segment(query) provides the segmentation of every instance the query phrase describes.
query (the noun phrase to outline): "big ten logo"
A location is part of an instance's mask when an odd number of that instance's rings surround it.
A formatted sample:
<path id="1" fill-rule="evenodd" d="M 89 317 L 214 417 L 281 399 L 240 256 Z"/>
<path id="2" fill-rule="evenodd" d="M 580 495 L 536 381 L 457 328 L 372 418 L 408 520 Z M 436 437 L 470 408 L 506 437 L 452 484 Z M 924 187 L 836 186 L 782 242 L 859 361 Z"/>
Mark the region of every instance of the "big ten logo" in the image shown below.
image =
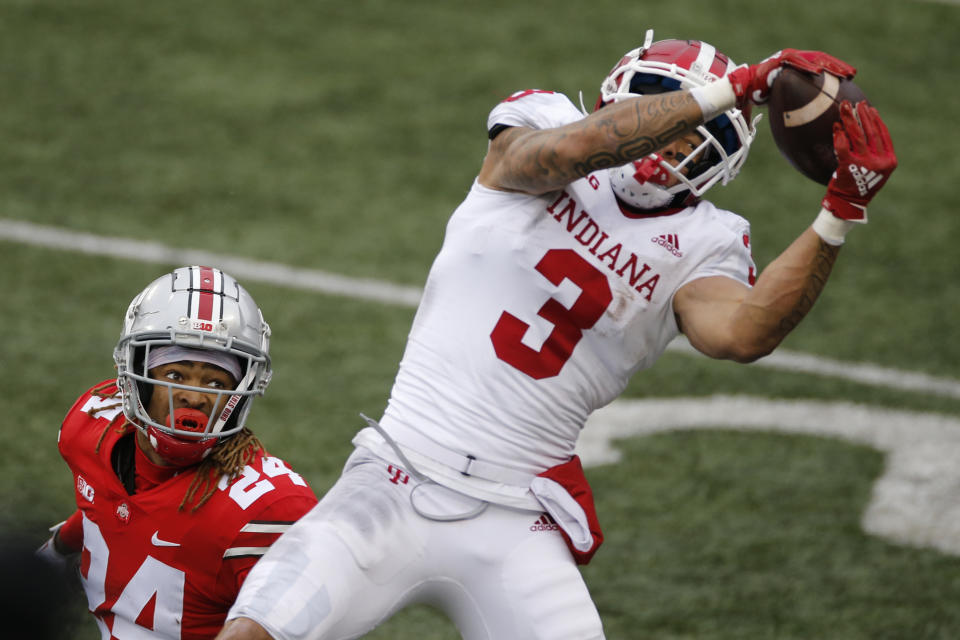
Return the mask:
<path id="1" fill-rule="evenodd" d="M 198 320 L 194 320 L 192 323 L 192 328 L 196 330 L 211 332 L 214 330 L 214 326 L 211 322 L 207 322 Z"/>
<path id="2" fill-rule="evenodd" d="M 77 490 L 80 495 L 90 503 L 94 503 L 94 496 L 95 492 L 93 487 L 87 483 L 83 477 L 78 475 L 77 478 Z"/>

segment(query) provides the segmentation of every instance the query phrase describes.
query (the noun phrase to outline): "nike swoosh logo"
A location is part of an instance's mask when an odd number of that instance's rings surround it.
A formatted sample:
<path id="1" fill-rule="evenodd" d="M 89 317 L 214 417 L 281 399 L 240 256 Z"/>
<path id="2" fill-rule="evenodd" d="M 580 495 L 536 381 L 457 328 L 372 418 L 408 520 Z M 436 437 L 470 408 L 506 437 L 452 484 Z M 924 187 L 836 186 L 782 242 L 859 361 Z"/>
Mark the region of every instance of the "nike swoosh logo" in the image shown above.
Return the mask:
<path id="1" fill-rule="evenodd" d="M 180 543 L 171 542 L 160 539 L 158 535 L 158 531 L 155 531 L 151 539 L 151 543 L 156 546 L 161 547 L 179 547 Z"/>

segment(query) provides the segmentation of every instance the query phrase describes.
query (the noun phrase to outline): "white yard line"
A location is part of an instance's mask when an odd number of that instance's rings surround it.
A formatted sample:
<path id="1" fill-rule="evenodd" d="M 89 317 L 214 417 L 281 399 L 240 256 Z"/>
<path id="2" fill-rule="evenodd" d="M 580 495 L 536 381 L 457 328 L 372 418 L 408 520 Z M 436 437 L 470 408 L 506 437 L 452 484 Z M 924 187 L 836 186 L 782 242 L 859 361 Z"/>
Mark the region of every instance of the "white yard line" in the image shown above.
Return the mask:
<path id="1" fill-rule="evenodd" d="M 8 219 L 0 219 L 0 239 L 46 248 L 145 262 L 178 266 L 192 264 L 217 266 L 242 281 L 254 281 L 393 304 L 415 307 L 418 303 L 422 292 L 419 288 L 402 286 L 376 280 L 352 278 L 318 270 L 296 268 L 278 263 L 249 260 L 240 257 L 197 250 L 172 248 L 158 243 L 141 241 L 127 238 L 105 236 Z"/>
<path id="2" fill-rule="evenodd" d="M 865 385 L 960 398 L 960 381 L 953 379 L 936 377 L 923 373 L 890 368 L 868 363 L 855 363 L 821 357 L 783 349 L 779 349 L 772 354 L 759 360 L 748 366 L 752 366 L 843 379 Z M 670 344 L 670 350 L 700 355 L 682 336 Z"/>
<path id="3" fill-rule="evenodd" d="M 960 470 L 956 463 L 960 453 L 960 419 L 946 415 L 903 411 L 848 403 L 805 400 L 790 401 L 747 396 L 711 396 L 682 398 L 620 399 L 592 414 L 577 444 L 577 451 L 586 467 L 617 463 L 621 457 L 617 440 L 675 431 L 711 429 L 733 429 L 738 431 L 784 433 L 841 439 L 876 449 L 886 454 L 885 469 L 875 482 L 870 501 L 860 520 L 866 532 L 900 544 L 932 548 L 954 555 L 960 555 L 960 503 L 956 498 L 960 484 Z"/>
<path id="4" fill-rule="evenodd" d="M 70 251 L 150 263 L 173 265 L 206 264 L 220 267 L 242 281 L 253 281 L 410 307 L 417 306 L 422 292 L 421 288 L 398 285 L 378 280 L 353 278 L 317 270 L 296 268 L 278 263 L 249 260 L 240 257 L 195 250 L 172 248 L 161 244 L 125 238 L 104 236 L 15 220 L 0 218 L 0 239 L 50 249 Z M 756 362 L 752 366 L 844 379 L 865 385 L 960 398 L 960 380 L 934 377 L 923 373 L 883 367 L 868 363 L 852 363 L 784 350 L 780 350 Z M 670 350 L 683 353 L 697 354 L 685 340 L 679 340 L 670 345 Z"/>

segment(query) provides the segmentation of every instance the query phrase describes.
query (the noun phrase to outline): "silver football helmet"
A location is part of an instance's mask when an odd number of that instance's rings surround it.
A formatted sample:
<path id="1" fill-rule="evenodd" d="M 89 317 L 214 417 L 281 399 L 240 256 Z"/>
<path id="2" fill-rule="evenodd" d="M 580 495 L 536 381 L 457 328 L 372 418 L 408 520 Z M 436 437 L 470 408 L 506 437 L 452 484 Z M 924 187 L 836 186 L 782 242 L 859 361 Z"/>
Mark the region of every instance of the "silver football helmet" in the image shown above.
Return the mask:
<path id="1" fill-rule="evenodd" d="M 269 348 L 270 329 L 250 294 L 232 277 L 216 268 L 193 266 L 180 268 L 155 280 L 131 301 L 125 316 L 120 339 L 114 351 L 124 412 L 128 420 L 147 435 L 159 454 L 173 464 L 184 465 L 200 462 L 219 440 L 232 436 L 243 428 L 255 397 L 263 394 L 272 376 Z M 237 384 L 233 389 L 202 388 L 149 377 L 149 369 L 155 365 L 162 350 L 168 354 L 163 362 L 171 361 L 171 355 L 220 364 L 231 373 Z M 209 415 L 176 414 L 173 400 L 175 388 L 217 396 Z M 152 418 L 146 410 L 152 393 L 160 386 L 167 387 L 169 404 L 167 423 L 163 424 Z"/>
<path id="2" fill-rule="evenodd" d="M 735 177 L 746 160 L 760 116 L 748 124 L 749 114 L 733 108 L 697 128 L 703 142 L 675 167 L 655 153 L 629 164 L 609 169 L 613 189 L 621 200 L 639 209 L 650 209 L 691 204 L 717 183 L 726 184 Z M 603 81 L 595 109 L 626 98 L 704 86 L 724 76 L 735 68 L 734 62 L 710 44 L 694 40 L 673 40 L 653 41 L 653 30 L 647 30 L 643 46 L 628 52 L 614 67 Z M 679 183 L 670 187 L 664 186 L 664 171 L 678 179 Z"/>

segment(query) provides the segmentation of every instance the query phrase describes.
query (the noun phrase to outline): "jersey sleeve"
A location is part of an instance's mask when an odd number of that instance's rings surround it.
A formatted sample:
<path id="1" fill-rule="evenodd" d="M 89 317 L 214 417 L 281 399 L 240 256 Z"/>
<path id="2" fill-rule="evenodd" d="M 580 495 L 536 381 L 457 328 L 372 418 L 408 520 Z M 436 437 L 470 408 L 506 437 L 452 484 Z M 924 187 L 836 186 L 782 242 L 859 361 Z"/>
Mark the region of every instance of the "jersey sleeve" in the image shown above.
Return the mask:
<path id="1" fill-rule="evenodd" d="M 73 551 L 78 551 L 82 549 L 83 543 L 82 516 L 82 512 L 78 509 L 67 519 L 57 532 L 58 537 L 62 546 Z"/>
<path id="2" fill-rule="evenodd" d="M 74 439 L 89 421 L 88 417 L 82 413 L 82 409 L 91 397 L 91 392 L 89 389 L 75 401 L 65 415 L 61 423 L 57 437 L 58 448 L 63 458 L 67 459 Z"/>
<path id="3" fill-rule="evenodd" d="M 518 126 L 536 129 L 544 129 L 562 126 L 583 118 L 584 116 L 565 95 L 551 91 L 537 90 L 526 90 L 515 93 L 497 105 L 489 114 L 487 124 L 488 131 L 497 126 Z"/>
<path id="4" fill-rule="evenodd" d="M 723 220 L 722 224 L 726 232 L 718 235 L 718 239 L 698 266 L 680 286 L 697 279 L 713 276 L 721 276 L 728 277 L 749 286 L 754 284 L 757 271 L 752 255 L 749 223 L 743 218 L 729 214 L 728 218 Z"/>
<path id="5" fill-rule="evenodd" d="M 69 463 L 78 453 L 78 448 L 82 450 L 89 445 L 91 436 L 99 439 L 100 433 L 97 429 L 103 428 L 122 413 L 122 408 L 115 382 L 111 378 L 92 387 L 79 397 L 67 412 L 61 424 L 58 435 L 58 448 L 62 457 Z"/>
<path id="6" fill-rule="evenodd" d="M 222 579 L 233 593 L 238 592 L 251 568 L 278 538 L 317 503 L 317 499 L 309 489 L 295 491 L 290 491 L 253 515 L 240 529 L 224 553 Z"/>

